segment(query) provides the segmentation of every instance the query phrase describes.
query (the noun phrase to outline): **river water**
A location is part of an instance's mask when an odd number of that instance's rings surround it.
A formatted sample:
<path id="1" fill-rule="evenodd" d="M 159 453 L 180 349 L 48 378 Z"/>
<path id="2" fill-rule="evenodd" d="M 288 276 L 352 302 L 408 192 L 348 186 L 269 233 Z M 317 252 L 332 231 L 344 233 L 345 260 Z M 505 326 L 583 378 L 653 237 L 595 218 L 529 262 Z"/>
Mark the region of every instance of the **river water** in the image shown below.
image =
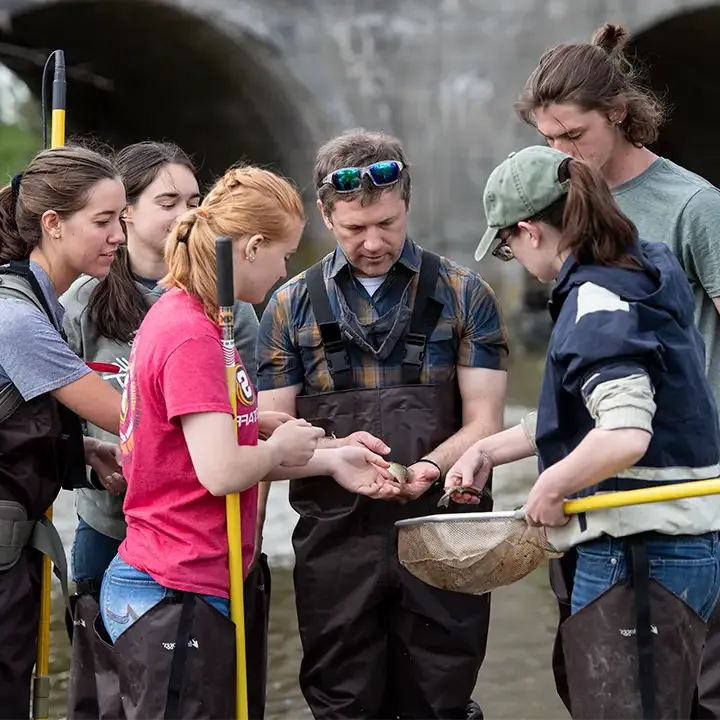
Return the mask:
<path id="1" fill-rule="evenodd" d="M 556 695 L 550 666 L 554 629 L 557 615 L 553 596 L 548 586 L 546 566 L 542 567 L 515 585 L 493 592 L 488 650 L 473 697 L 481 705 L 488 720 L 556 720 L 569 717 Z M 270 494 L 263 546 L 271 566 L 272 584 L 266 717 L 270 720 L 299 720 L 311 717 L 297 684 L 300 653 L 292 585 L 292 555 L 290 539 L 296 516 L 287 502 L 287 483 L 275 483 Z M 515 357 L 511 364 L 505 426 L 516 424 L 527 409 L 535 405 L 543 359 L 536 357 Z M 55 593 L 51 629 L 52 719 L 65 718 L 65 696 L 68 676 L 69 650 L 63 617 L 64 606 L 60 595 Z M 509 509 L 521 504 L 536 475 L 534 461 L 527 460 L 497 469 L 494 482 L 494 495 L 497 509 Z M 72 494 L 63 491 L 55 506 L 55 520 L 66 547 L 70 549 L 75 523 Z"/>

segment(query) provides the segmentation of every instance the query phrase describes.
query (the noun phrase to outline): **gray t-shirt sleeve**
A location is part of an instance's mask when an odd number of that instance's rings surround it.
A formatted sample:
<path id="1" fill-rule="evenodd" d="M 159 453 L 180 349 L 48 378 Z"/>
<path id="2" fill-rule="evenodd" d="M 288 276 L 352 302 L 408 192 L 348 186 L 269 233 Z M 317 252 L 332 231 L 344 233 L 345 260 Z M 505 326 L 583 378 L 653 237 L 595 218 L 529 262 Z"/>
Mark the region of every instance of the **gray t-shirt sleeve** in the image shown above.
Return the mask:
<path id="1" fill-rule="evenodd" d="M 0 303 L 0 368 L 16 387 L 26 401 L 70 384 L 92 372 L 70 348 L 42 311 L 24 300 L 2 299 Z"/>
<path id="2" fill-rule="evenodd" d="M 684 263 L 688 274 L 695 276 L 710 298 L 720 297 L 720 192 L 714 189 L 706 188 L 695 193 L 687 203 L 678 220 L 678 230 Z"/>
<path id="3" fill-rule="evenodd" d="M 82 325 L 81 320 L 84 309 L 85 310 L 88 293 L 84 291 L 84 287 L 76 281 L 64 295 L 60 297 L 60 303 L 64 306 L 65 310 L 63 324 L 63 328 L 66 335 L 68 344 L 73 352 L 80 357 L 84 357 Z M 87 278 L 81 278 L 86 282 Z M 84 297 L 80 297 L 81 291 Z"/>
<path id="4" fill-rule="evenodd" d="M 234 336 L 236 348 L 246 370 L 254 386 L 257 386 L 257 378 L 255 352 L 258 334 L 259 321 L 253 305 L 237 300 L 234 307 Z"/>

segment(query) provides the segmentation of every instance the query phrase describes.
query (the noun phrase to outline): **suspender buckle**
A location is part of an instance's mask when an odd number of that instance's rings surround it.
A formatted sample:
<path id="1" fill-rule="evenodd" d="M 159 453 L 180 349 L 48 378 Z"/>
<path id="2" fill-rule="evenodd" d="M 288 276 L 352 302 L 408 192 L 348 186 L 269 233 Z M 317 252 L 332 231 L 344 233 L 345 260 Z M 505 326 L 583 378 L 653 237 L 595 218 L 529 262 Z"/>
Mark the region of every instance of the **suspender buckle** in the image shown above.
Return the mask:
<path id="1" fill-rule="evenodd" d="M 419 367 L 423 364 L 425 356 L 427 340 L 425 335 L 413 333 L 408 333 L 406 337 L 403 361 L 403 364 Z"/>
<path id="2" fill-rule="evenodd" d="M 332 375 L 339 373 L 348 371 L 350 368 L 350 363 L 346 345 L 343 341 L 335 341 L 325 345 L 325 356 L 330 371 Z"/>

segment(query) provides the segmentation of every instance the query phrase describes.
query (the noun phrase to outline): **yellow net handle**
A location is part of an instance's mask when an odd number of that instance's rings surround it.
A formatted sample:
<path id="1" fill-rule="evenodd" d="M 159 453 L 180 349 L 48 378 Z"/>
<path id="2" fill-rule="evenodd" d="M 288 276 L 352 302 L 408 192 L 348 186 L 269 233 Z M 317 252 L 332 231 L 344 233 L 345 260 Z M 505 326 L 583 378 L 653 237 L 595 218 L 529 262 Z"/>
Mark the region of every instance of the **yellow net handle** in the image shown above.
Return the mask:
<path id="1" fill-rule="evenodd" d="M 603 493 L 584 498 L 569 500 L 564 501 L 564 513 L 568 515 L 609 508 L 675 500 L 685 498 L 696 497 L 720 493 L 720 478 L 689 482 L 663 486 L 657 486 L 645 489 L 641 489 Z"/>

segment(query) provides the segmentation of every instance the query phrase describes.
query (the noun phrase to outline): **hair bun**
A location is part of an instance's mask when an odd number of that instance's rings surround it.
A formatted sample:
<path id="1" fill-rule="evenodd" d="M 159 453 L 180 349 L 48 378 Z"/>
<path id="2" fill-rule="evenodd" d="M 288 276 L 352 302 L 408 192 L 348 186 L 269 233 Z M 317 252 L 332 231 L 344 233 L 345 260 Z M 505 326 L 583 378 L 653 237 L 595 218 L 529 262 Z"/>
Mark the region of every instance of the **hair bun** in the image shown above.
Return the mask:
<path id="1" fill-rule="evenodd" d="M 609 56 L 622 51 L 629 38 L 629 34 L 625 27 L 616 24 L 606 23 L 595 31 L 592 37 L 591 44 L 602 48 Z"/>

